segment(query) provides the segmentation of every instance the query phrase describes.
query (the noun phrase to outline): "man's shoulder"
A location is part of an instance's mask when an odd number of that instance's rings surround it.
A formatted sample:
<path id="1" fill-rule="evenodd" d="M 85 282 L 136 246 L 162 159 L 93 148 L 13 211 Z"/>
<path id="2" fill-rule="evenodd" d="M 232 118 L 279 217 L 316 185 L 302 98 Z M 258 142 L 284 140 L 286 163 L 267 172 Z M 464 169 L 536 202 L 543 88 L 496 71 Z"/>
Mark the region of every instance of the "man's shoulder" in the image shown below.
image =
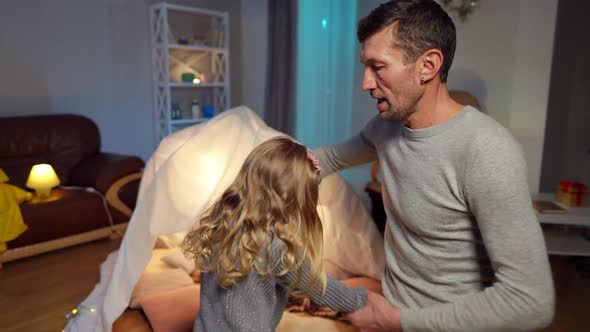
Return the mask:
<path id="1" fill-rule="evenodd" d="M 523 152 L 521 146 L 508 129 L 489 116 L 474 109 L 467 118 L 462 129 L 463 139 L 465 143 L 464 152 L 468 155 L 464 156 L 469 159 L 478 159 L 481 161 L 492 159 L 501 160 L 505 160 L 513 162 L 523 159 Z"/>
<path id="2" fill-rule="evenodd" d="M 464 121 L 461 128 L 462 134 L 469 145 L 486 145 L 491 144 L 508 145 L 510 146 L 518 144 L 508 129 L 490 116 L 475 109 L 476 108 L 469 107 L 471 108 L 464 118 Z"/>

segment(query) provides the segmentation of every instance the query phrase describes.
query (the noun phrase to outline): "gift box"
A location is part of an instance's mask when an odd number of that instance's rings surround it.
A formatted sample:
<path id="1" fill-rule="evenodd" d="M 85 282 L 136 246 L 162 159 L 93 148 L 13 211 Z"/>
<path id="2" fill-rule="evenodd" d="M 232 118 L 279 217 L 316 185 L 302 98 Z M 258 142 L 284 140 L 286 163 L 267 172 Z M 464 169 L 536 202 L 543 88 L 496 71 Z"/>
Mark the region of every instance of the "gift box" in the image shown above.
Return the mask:
<path id="1" fill-rule="evenodd" d="M 587 186 L 584 184 L 579 182 L 561 181 L 560 184 L 560 188 L 557 194 L 557 201 L 562 204 L 568 206 L 574 207 L 578 207 L 587 206 Z"/>

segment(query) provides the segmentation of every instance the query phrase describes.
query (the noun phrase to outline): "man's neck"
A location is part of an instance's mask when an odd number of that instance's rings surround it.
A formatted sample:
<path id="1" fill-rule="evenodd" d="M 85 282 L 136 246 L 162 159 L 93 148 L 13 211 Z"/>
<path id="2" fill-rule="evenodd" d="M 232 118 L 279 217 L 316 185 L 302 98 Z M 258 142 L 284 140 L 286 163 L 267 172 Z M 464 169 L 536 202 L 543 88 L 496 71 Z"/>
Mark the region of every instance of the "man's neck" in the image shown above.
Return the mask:
<path id="1" fill-rule="evenodd" d="M 416 105 L 416 110 L 409 118 L 404 121 L 405 126 L 414 129 L 421 129 L 431 127 L 448 121 L 456 115 L 462 110 L 463 106 L 452 99 L 449 94 L 446 84 L 435 82 L 429 82 L 430 86 L 427 86 L 423 95 Z"/>

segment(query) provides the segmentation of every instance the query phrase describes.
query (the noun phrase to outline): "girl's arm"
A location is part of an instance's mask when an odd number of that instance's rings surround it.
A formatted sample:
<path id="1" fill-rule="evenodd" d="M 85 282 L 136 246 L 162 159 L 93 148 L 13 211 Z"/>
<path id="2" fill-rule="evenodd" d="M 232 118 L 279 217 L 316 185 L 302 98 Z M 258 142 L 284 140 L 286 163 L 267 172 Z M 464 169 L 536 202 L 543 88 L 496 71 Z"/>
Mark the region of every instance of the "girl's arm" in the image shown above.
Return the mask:
<path id="1" fill-rule="evenodd" d="M 367 293 L 366 289 L 362 287 L 354 288 L 350 288 L 339 281 L 327 276 L 327 284 L 325 293 L 322 296 L 322 287 L 321 283 L 318 279 L 314 286 L 312 293 L 309 293 L 308 287 L 310 278 L 310 264 L 306 259 L 301 268 L 301 275 L 299 283 L 293 289 L 297 291 L 301 291 L 309 297 L 313 303 L 322 306 L 327 306 L 336 311 L 348 313 L 355 311 L 365 306 Z M 277 282 L 283 287 L 288 288 L 296 283 L 299 276 L 298 271 L 295 270 L 283 275 L 276 277 Z M 284 269 L 284 264 L 277 264 L 280 251 L 279 243 L 283 243 L 275 239 L 272 246 L 272 258 L 273 264 L 276 264 L 274 271 L 278 273 Z"/>

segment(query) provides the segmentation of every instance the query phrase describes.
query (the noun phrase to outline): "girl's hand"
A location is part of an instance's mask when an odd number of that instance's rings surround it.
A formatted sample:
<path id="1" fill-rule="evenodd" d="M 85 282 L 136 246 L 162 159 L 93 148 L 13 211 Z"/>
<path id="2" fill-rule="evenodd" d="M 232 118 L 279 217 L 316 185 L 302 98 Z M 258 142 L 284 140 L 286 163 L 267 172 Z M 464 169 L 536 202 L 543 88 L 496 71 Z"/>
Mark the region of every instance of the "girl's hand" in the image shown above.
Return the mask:
<path id="1" fill-rule="evenodd" d="M 340 316 L 340 313 L 326 306 L 321 306 L 323 307 L 318 307 L 313 309 L 312 315 L 315 316 L 321 317 L 334 319 Z"/>
<path id="2" fill-rule="evenodd" d="M 367 289 L 367 296 L 366 305 L 362 308 L 354 312 L 344 315 L 342 319 L 348 321 L 359 328 L 361 332 L 376 332 L 380 331 L 397 332 L 402 332 L 400 316 L 400 309 L 391 304 L 382 296 Z"/>

